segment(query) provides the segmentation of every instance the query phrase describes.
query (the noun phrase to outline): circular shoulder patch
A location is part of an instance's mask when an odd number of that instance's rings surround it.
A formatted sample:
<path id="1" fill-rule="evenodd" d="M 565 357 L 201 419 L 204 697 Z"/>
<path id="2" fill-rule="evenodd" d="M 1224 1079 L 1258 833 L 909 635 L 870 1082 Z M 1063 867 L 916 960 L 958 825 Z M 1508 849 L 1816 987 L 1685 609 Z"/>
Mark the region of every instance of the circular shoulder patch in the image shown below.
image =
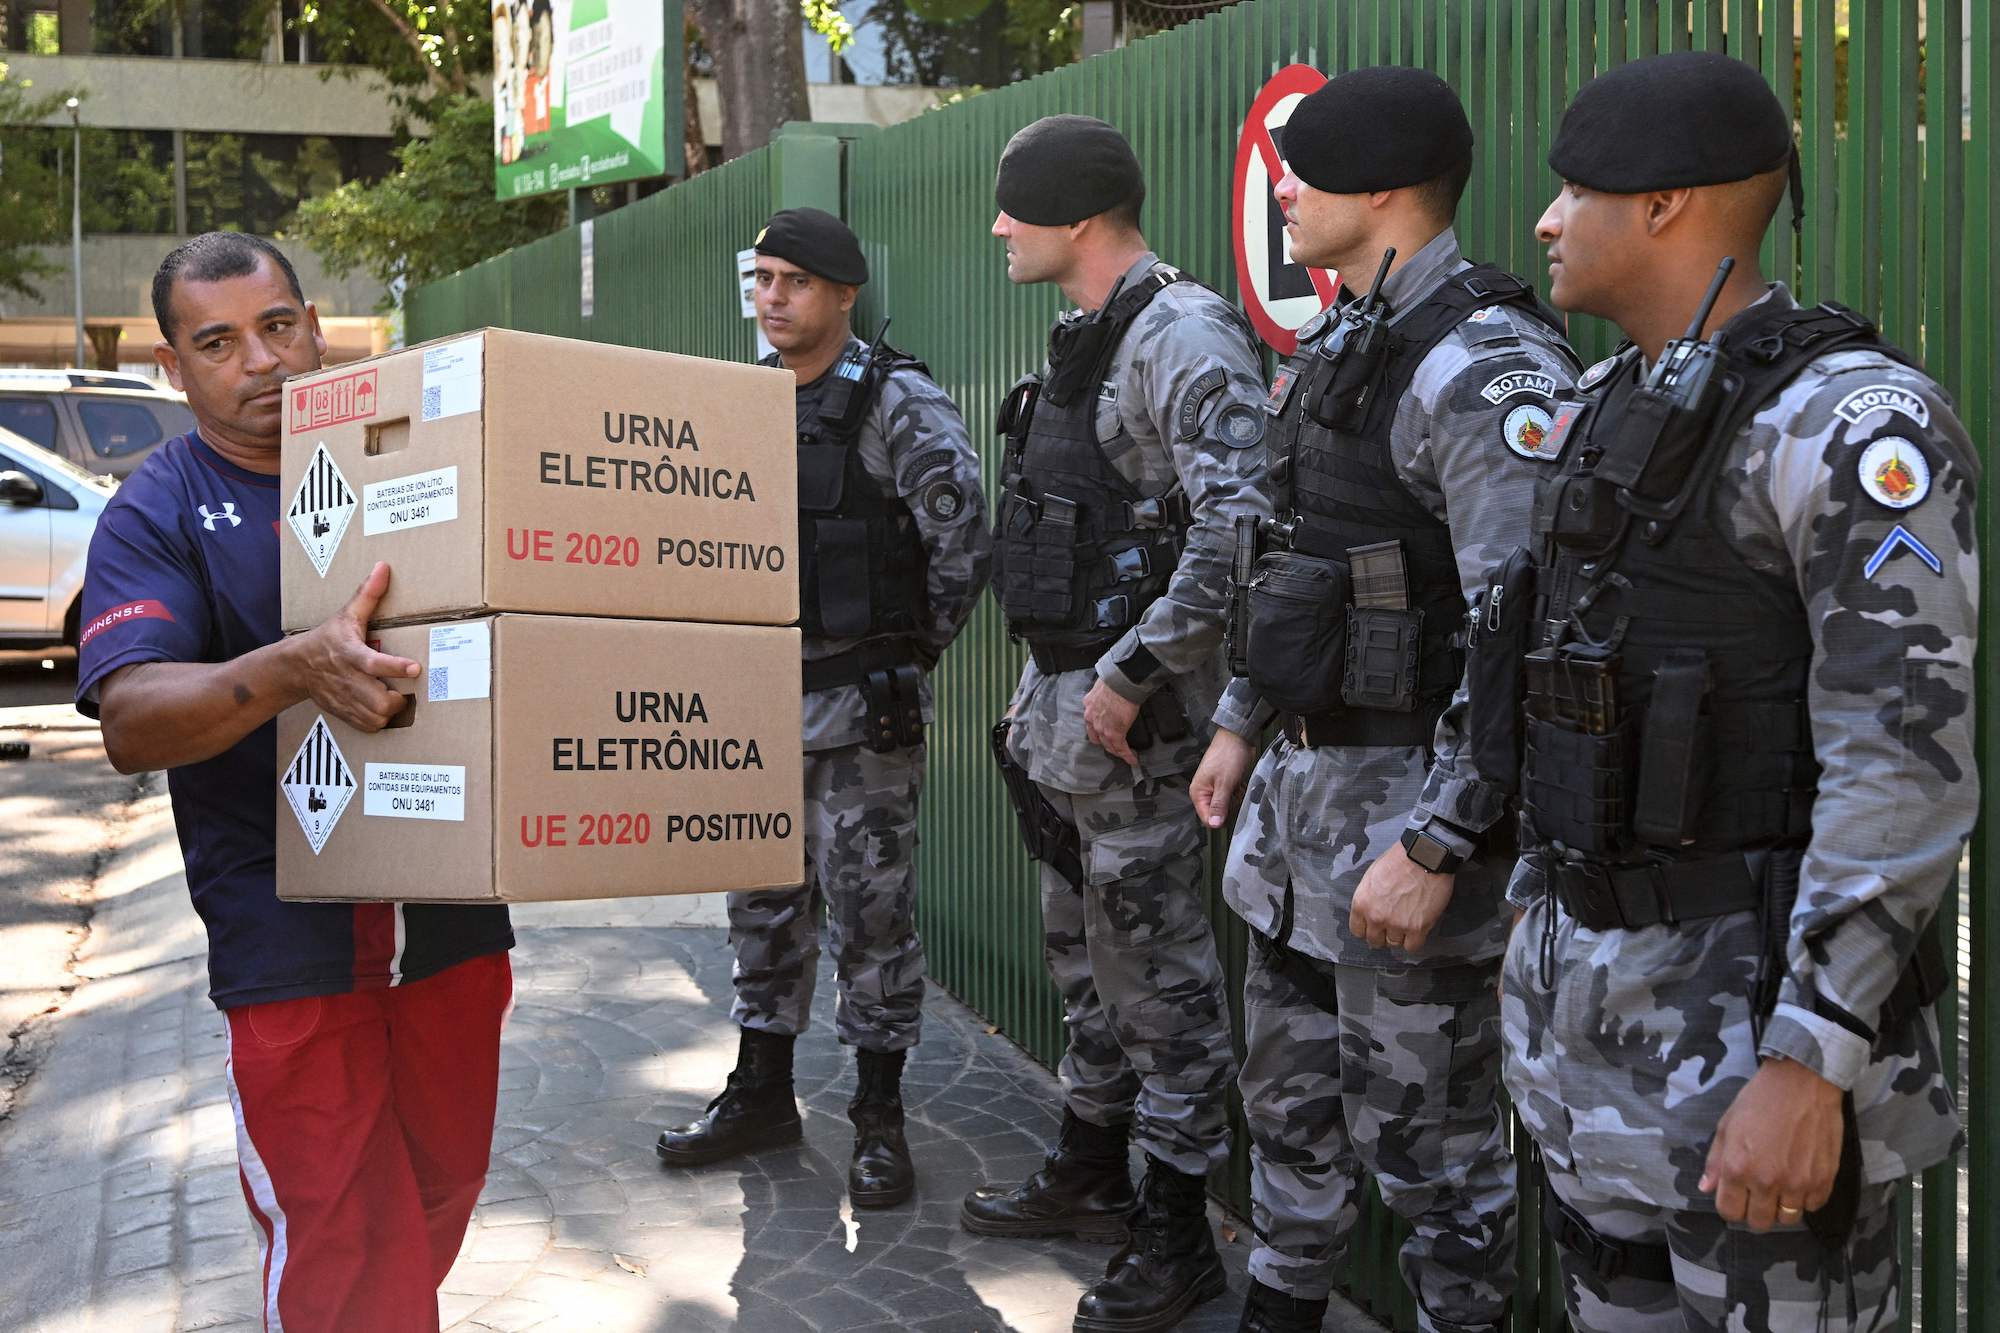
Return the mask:
<path id="1" fill-rule="evenodd" d="M 1217 432 L 1222 442 L 1231 449 L 1240 449 L 1254 446 L 1263 440 L 1265 432 L 1265 416 L 1260 410 L 1241 403 L 1231 403 L 1222 410 L 1217 419 Z"/>
<path id="2" fill-rule="evenodd" d="M 1507 447 L 1518 455 L 1538 461 L 1553 461 L 1559 452 L 1552 438 L 1554 421 L 1548 409 L 1536 404 L 1523 404 L 1512 409 L 1505 418 L 1503 432 Z"/>
<path id="3" fill-rule="evenodd" d="M 1879 503 L 1896 510 L 1908 509 L 1918 504 L 1927 496 L 1931 483 L 1931 473 L 1927 459 L 1914 441 L 1900 437 L 1882 437 L 1870 444 L 1862 454 L 1859 465 L 1859 480 L 1864 491 Z"/>
<path id="4" fill-rule="evenodd" d="M 957 483 L 948 479 L 931 484 L 924 493 L 924 504 L 927 512 L 940 522 L 949 522 L 957 518 L 964 508 L 964 495 Z"/>
<path id="5" fill-rule="evenodd" d="M 1496 317 L 1500 311 L 1498 306 L 1487 306 L 1472 312 L 1467 318 L 1468 323 L 1483 324 Z"/>
<path id="6" fill-rule="evenodd" d="M 1577 381 L 1576 386 L 1579 390 L 1588 390 L 1594 388 L 1608 376 L 1617 363 L 1618 358 L 1615 354 L 1592 365 L 1584 371 Z"/>

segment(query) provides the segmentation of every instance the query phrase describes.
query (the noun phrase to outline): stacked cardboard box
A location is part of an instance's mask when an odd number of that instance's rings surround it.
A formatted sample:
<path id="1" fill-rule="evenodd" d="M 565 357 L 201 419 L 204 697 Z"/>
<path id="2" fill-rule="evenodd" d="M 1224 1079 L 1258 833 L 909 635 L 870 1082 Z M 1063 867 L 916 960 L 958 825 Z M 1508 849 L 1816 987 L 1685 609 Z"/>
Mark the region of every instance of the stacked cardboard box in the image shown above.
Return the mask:
<path id="1" fill-rule="evenodd" d="M 288 900 L 510 901 L 763 888 L 799 883 L 803 864 L 797 596 L 793 388 L 790 372 L 488 329 L 299 378 L 288 384 L 283 463 L 282 591 L 286 632 L 307 631 L 343 609 L 378 560 L 391 565 L 391 581 L 370 625 L 380 651 L 419 662 L 419 678 L 390 684 L 411 700 L 386 730 L 364 735 L 307 701 L 279 717 L 279 894 Z"/>

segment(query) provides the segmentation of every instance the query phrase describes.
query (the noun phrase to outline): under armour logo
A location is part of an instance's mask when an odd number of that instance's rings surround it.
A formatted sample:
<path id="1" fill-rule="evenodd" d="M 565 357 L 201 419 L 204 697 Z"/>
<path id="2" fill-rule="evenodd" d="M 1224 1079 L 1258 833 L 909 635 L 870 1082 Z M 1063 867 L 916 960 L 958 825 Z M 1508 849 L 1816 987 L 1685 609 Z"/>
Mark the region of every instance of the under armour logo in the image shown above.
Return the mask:
<path id="1" fill-rule="evenodd" d="M 217 520 L 227 520 L 230 527 L 239 526 L 242 520 L 236 513 L 236 504 L 232 502 L 224 502 L 221 513 L 212 513 L 206 504 L 198 506 L 198 512 L 204 521 L 204 528 L 212 532 L 217 530 L 216 526 Z"/>

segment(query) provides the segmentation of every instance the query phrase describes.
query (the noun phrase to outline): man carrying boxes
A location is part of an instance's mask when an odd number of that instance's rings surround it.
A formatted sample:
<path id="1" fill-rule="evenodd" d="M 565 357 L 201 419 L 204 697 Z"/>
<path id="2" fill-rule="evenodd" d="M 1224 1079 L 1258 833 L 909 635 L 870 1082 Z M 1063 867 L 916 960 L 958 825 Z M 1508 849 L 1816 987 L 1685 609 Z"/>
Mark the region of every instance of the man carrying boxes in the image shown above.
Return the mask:
<path id="1" fill-rule="evenodd" d="M 906 1053 L 918 1039 L 925 960 L 914 921 L 916 816 L 932 702 L 928 673 L 967 619 L 989 579 L 990 542 L 976 456 L 956 408 L 920 363 L 883 343 L 865 344 L 850 332 L 850 312 L 869 271 L 858 240 L 840 219 L 814 208 L 776 214 L 756 240 L 755 299 L 760 325 L 776 352 L 764 362 L 797 375 L 800 619 L 803 630 L 807 884 L 794 891 L 730 894 L 731 938 L 736 950 L 734 1019 L 741 1029 L 739 1065 L 700 1119 L 660 1135 L 657 1153 L 670 1166 L 693 1166 L 800 1140 L 802 1129 L 792 1085 L 792 1047 L 808 1021 L 823 908 L 839 977 L 836 1016 L 840 1041 L 857 1049 L 858 1081 L 849 1113 L 856 1130 L 848 1193 L 856 1207 L 889 1207 L 909 1197 L 916 1179 L 904 1136 L 900 1081 Z"/>
<path id="2" fill-rule="evenodd" d="M 192 899 L 208 930 L 211 996 L 228 1018 L 230 1087 L 243 1189 L 261 1238 L 264 1314 L 270 1328 L 435 1333 L 436 1288 L 454 1260 L 486 1173 L 495 1108 L 500 1027 L 512 995 L 507 908 L 285 903 L 276 896 L 277 714 L 307 701 L 357 732 L 378 732 L 405 704 L 388 683 L 416 676 L 418 663 L 370 649 L 364 627 L 391 582 L 388 567 L 374 564 L 345 605 L 291 639 L 280 635 L 278 477 L 286 376 L 317 369 L 326 344 L 285 256 L 256 236 L 209 232 L 173 250 L 154 277 L 153 302 L 163 336 L 154 354 L 195 414 L 197 429 L 160 447 L 124 485 L 104 513 L 89 550 L 77 706 L 102 720 L 106 752 L 120 772 L 166 769 Z"/>

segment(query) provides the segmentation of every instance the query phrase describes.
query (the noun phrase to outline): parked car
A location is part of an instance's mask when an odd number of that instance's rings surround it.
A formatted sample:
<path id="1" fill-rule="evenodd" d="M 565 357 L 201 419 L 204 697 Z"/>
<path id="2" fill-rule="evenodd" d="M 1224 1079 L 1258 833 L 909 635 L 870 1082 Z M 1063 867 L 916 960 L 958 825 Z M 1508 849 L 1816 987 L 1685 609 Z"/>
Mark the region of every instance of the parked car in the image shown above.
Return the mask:
<path id="1" fill-rule="evenodd" d="M 0 427 L 9 430 L 93 473 L 117 477 L 127 475 L 160 442 L 194 428 L 194 418 L 181 395 L 135 374 L 71 370 L 67 371 L 0 371 Z"/>
<path id="2" fill-rule="evenodd" d="M 0 429 L 0 646 L 13 647 L 77 644 L 80 630 L 80 603 L 87 549 L 99 517 L 117 487 L 117 481 L 84 470 L 11 431 Z"/>

